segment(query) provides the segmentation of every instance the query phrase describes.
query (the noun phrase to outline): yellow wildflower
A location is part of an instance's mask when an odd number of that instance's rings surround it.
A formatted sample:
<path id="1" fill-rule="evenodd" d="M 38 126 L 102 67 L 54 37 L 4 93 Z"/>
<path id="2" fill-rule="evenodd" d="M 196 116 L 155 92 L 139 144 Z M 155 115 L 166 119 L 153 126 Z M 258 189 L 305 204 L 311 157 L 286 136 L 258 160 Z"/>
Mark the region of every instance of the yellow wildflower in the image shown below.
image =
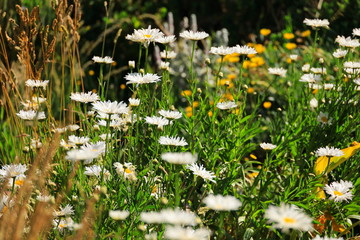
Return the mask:
<path id="1" fill-rule="evenodd" d="M 121 91 L 122 90 L 126 89 L 126 85 L 125 84 L 121 84 L 120 87 Z"/>
<path id="2" fill-rule="evenodd" d="M 95 74 L 95 71 L 93 70 L 89 70 L 88 73 L 91 77 L 92 76 Z"/>
<path id="3" fill-rule="evenodd" d="M 192 95 L 192 91 L 190 90 L 185 90 L 181 92 L 181 96 L 191 96 Z"/>
<path id="4" fill-rule="evenodd" d="M 286 48 L 290 50 L 292 50 L 296 48 L 298 46 L 294 43 L 287 43 L 285 44 L 285 48 Z"/>
<path id="5" fill-rule="evenodd" d="M 284 33 L 283 36 L 285 39 L 289 40 L 294 38 L 296 36 L 292 33 Z"/>
<path id="6" fill-rule="evenodd" d="M 261 30 L 260 28 L 260 34 L 264 36 L 266 36 L 270 34 L 271 32 L 271 30 L 266 28 L 262 28 Z"/>
<path id="7" fill-rule="evenodd" d="M 247 93 L 251 94 L 255 92 L 255 89 L 252 87 L 251 87 L 247 89 Z"/>
<path id="8" fill-rule="evenodd" d="M 306 37 L 310 36 L 311 32 L 310 30 L 306 30 L 302 32 L 301 33 L 301 37 Z"/>
<path id="9" fill-rule="evenodd" d="M 263 107 L 267 109 L 269 109 L 272 105 L 272 103 L 268 101 L 267 101 L 263 103 Z"/>

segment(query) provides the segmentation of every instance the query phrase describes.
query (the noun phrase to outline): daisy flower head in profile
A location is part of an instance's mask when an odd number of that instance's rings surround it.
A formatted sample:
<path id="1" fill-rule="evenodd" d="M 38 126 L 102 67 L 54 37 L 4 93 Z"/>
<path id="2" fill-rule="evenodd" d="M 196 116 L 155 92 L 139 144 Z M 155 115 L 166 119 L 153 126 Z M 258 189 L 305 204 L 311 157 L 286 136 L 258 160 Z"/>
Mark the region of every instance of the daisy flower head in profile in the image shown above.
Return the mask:
<path id="1" fill-rule="evenodd" d="M 328 28 L 329 26 L 329 21 L 326 19 L 310 19 L 304 18 L 306 19 L 302 22 L 308 26 L 310 26 L 314 28 L 321 27 Z"/>
<path id="2" fill-rule="evenodd" d="M 215 183 L 217 182 L 213 179 L 216 177 L 214 173 L 210 171 L 208 171 L 204 168 L 202 164 L 198 164 L 195 163 L 188 165 L 187 166 L 186 168 L 192 171 L 194 175 L 200 176 L 202 178 L 206 181 L 210 181 Z"/>
<path id="3" fill-rule="evenodd" d="M 115 62 L 113 60 L 112 57 L 108 56 L 103 57 L 95 56 L 91 59 L 96 63 L 100 63 L 111 64 Z"/>
<path id="4" fill-rule="evenodd" d="M 98 113 L 111 114 L 128 114 L 130 110 L 126 103 L 122 102 L 118 102 L 116 101 L 112 102 L 109 100 L 107 101 L 100 101 L 94 102 L 92 103 L 93 109 L 97 111 Z"/>
<path id="5" fill-rule="evenodd" d="M 278 146 L 270 143 L 264 143 L 266 142 L 262 143 L 261 142 L 260 146 L 262 149 L 267 150 L 272 150 Z"/>
<path id="6" fill-rule="evenodd" d="M 161 158 L 165 161 L 166 161 L 172 164 L 192 164 L 196 162 L 197 160 L 197 154 L 193 154 L 189 152 L 168 152 L 161 154 Z"/>
<path id="7" fill-rule="evenodd" d="M 247 46 L 248 45 L 239 46 L 241 45 L 237 45 L 233 47 L 234 54 L 235 53 L 242 55 L 248 55 L 257 54 L 257 50 L 256 52 L 255 48 Z"/>
<path id="8" fill-rule="evenodd" d="M 162 223 L 178 225 L 189 225 L 193 226 L 197 225 L 197 217 L 195 213 L 186 211 L 176 208 L 177 209 L 173 209 L 167 208 L 169 209 L 163 209 L 159 212 L 152 211 L 150 212 L 142 212 L 140 216 L 141 221 L 145 222 L 150 224 L 155 223 L 159 224 Z"/>
<path id="9" fill-rule="evenodd" d="M 210 239 L 211 233 L 211 231 L 205 228 L 194 229 L 190 227 L 183 228 L 182 226 L 166 226 L 164 234 L 165 239 L 176 240 L 185 239 L 189 240 L 191 239 L 202 240 L 206 240 Z"/>
<path id="10" fill-rule="evenodd" d="M 129 105 L 132 107 L 136 107 L 140 105 L 140 99 L 134 98 L 130 98 L 128 99 L 129 101 Z"/>
<path id="11" fill-rule="evenodd" d="M 159 129 L 162 129 L 162 127 L 170 124 L 170 121 L 167 119 L 163 117 L 153 116 L 152 117 L 148 116 L 145 118 L 145 122 L 152 125 L 157 125 Z"/>
<path id="12" fill-rule="evenodd" d="M 339 149 L 334 147 L 330 147 L 326 146 L 327 147 L 322 147 L 316 150 L 315 155 L 319 157 L 323 156 L 332 157 L 337 157 L 345 155 L 343 151 Z"/>
<path id="13" fill-rule="evenodd" d="M 360 28 L 355 28 L 355 30 L 354 28 L 352 32 L 353 36 L 358 36 L 359 38 L 360 34 Z"/>
<path id="14" fill-rule="evenodd" d="M 168 44 L 172 43 L 176 41 L 176 37 L 173 35 L 169 35 L 171 36 L 163 36 L 156 39 L 155 38 L 155 42 L 157 42 L 165 45 Z"/>
<path id="15" fill-rule="evenodd" d="M 161 77 L 156 74 L 149 73 L 145 74 L 139 73 L 130 73 L 126 75 L 125 78 L 128 82 L 125 84 L 136 84 L 136 86 L 143 84 L 153 83 L 161 81 Z"/>
<path id="16" fill-rule="evenodd" d="M 352 183 L 353 182 L 340 180 L 340 182 L 333 182 L 330 184 L 326 184 L 324 188 L 324 191 L 331 196 L 329 198 L 330 200 L 334 200 L 336 202 L 340 202 L 344 201 L 346 202 L 351 200 L 353 196 L 352 192 L 351 191 L 353 187 L 353 185 Z"/>
<path id="17" fill-rule="evenodd" d="M 53 215 L 56 217 L 62 217 L 72 215 L 74 214 L 74 211 L 73 206 L 72 206 L 69 204 L 65 205 L 67 206 L 61 207 L 60 208 L 58 211 L 54 211 Z"/>
<path id="18" fill-rule="evenodd" d="M 25 175 L 24 174 L 27 170 L 28 169 L 26 165 L 24 164 L 7 164 L 9 165 L 4 165 L 0 170 L 0 178 L 14 178 L 21 175 Z"/>
<path id="19" fill-rule="evenodd" d="M 187 30 L 185 31 L 184 31 L 180 33 L 180 37 L 184 38 L 184 39 L 197 41 L 198 40 L 202 40 L 208 37 L 210 35 L 207 33 L 202 31 L 202 32 L 197 31 L 195 32 L 191 30 Z"/>
<path id="20" fill-rule="evenodd" d="M 234 53 L 234 48 L 230 47 L 227 47 L 222 46 L 218 47 L 211 47 L 211 48 L 209 52 L 210 53 L 216 55 L 224 56 L 227 55 Z"/>
<path id="21" fill-rule="evenodd" d="M 159 142 L 161 145 L 178 146 L 184 146 L 188 145 L 188 144 L 184 138 L 177 137 L 161 136 L 159 140 Z"/>
<path id="22" fill-rule="evenodd" d="M 303 231 L 308 231 L 312 229 L 312 219 L 305 213 L 295 205 L 282 203 L 280 206 L 275 206 L 271 205 L 265 211 L 265 218 L 267 218 L 269 223 L 273 223 L 272 227 L 279 229 L 284 232 L 288 233 L 290 229 L 298 230 Z"/>
<path id="23" fill-rule="evenodd" d="M 333 237 L 326 237 L 328 236 L 321 237 L 318 235 L 314 238 L 312 239 L 315 240 L 345 240 L 341 237 L 339 238 Z"/>
<path id="24" fill-rule="evenodd" d="M 49 80 L 38 80 L 28 79 L 25 83 L 25 85 L 32 88 L 32 89 L 37 88 L 41 88 L 46 89 L 47 86 L 49 82 Z"/>
<path id="25" fill-rule="evenodd" d="M 80 93 L 71 93 L 70 99 L 74 101 L 80 102 L 84 103 L 95 102 L 101 99 L 99 97 L 97 94 L 98 93 L 94 93 L 90 91 L 87 93 L 82 92 Z"/>
<path id="26" fill-rule="evenodd" d="M 222 110 L 227 110 L 238 107 L 238 105 L 233 101 L 228 101 L 226 102 L 221 102 L 217 103 L 216 107 Z"/>
<path id="27" fill-rule="evenodd" d="M 348 50 L 337 49 L 333 52 L 333 56 L 336 58 L 341 58 L 345 57 L 348 52 Z"/>
<path id="28" fill-rule="evenodd" d="M 109 213 L 109 217 L 113 219 L 114 220 L 125 220 L 130 214 L 130 212 L 126 210 L 110 210 Z"/>
<path id="29" fill-rule="evenodd" d="M 160 52 L 160 57 L 164 59 L 174 59 L 177 55 L 177 53 L 173 51 L 168 51 L 164 50 Z"/>
<path id="30" fill-rule="evenodd" d="M 211 195 L 206 196 L 203 201 L 206 205 L 209 208 L 213 210 L 220 211 L 236 211 L 242 204 L 239 199 L 238 199 L 233 196 L 229 195 L 226 196 L 209 194 Z"/>
<path id="31" fill-rule="evenodd" d="M 46 118 L 45 113 L 43 112 L 39 112 L 32 110 L 24 111 L 26 110 L 20 110 L 19 113 L 16 114 L 17 116 L 24 120 L 41 120 Z"/>
<path id="32" fill-rule="evenodd" d="M 171 120 L 176 119 L 180 119 L 182 117 L 182 113 L 178 111 L 162 110 L 161 111 L 160 109 L 159 114 L 162 116 L 166 118 Z"/>
<path id="33" fill-rule="evenodd" d="M 337 36 L 336 40 L 335 38 L 335 42 L 336 42 L 341 46 L 351 48 L 355 48 L 360 46 L 360 44 L 359 39 L 352 39 L 351 37 Z"/>
<path id="34" fill-rule="evenodd" d="M 134 33 L 126 35 L 126 39 L 134 42 L 138 42 L 142 44 L 146 49 L 150 44 L 151 42 L 155 42 L 159 39 L 163 37 L 164 35 L 159 29 L 155 28 L 151 28 L 149 25 L 147 29 L 138 29 L 134 30 Z"/>
<path id="35" fill-rule="evenodd" d="M 269 74 L 275 75 L 283 77 L 287 76 L 286 75 L 287 70 L 283 68 L 268 68 Z"/>

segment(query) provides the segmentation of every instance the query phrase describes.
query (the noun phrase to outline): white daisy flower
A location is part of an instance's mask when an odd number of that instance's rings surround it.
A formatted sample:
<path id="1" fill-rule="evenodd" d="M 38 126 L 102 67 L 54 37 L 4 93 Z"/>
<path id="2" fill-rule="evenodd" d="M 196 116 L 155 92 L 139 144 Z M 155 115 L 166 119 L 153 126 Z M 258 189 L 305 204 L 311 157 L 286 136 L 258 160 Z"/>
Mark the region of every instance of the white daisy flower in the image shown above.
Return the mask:
<path id="1" fill-rule="evenodd" d="M 334 53 L 333 54 L 334 57 L 337 58 L 341 58 L 345 57 L 348 52 L 348 50 L 336 49 Z"/>
<path id="2" fill-rule="evenodd" d="M 90 176 L 91 176 L 101 177 L 101 173 L 107 179 L 109 178 L 110 174 L 110 172 L 106 169 L 103 168 L 98 165 L 93 165 L 91 166 L 86 166 L 85 169 L 84 174 Z"/>
<path id="3" fill-rule="evenodd" d="M 126 210 L 122 211 L 120 210 L 110 210 L 109 213 L 109 217 L 113 219 L 114 220 L 124 220 L 129 216 L 130 212 Z"/>
<path id="4" fill-rule="evenodd" d="M 234 53 L 234 48 L 221 46 L 219 47 L 211 47 L 211 48 L 209 52 L 210 53 L 212 54 L 224 56 L 227 55 Z"/>
<path id="5" fill-rule="evenodd" d="M 189 152 L 169 152 L 161 154 L 161 158 L 166 161 L 173 164 L 191 164 L 197 161 L 197 154 L 193 154 Z"/>
<path id="6" fill-rule="evenodd" d="M 140 102 L 140 99 L 132 98 L 127 99 L 129 100 L 129 105 L 133 107 L 139 106 Z"/>
<path id="7" fill-rule="evenodd" d="M 70 135 L 68 138 L 68 140 L 69 144 L 78 145 L 82 145 L 89 142 L 90 140 L 90 138 L 85 136 L 83 137 L 79 137 L 74 135 Z"/>
<path id="8" fill-rule="evenodd" d="M 316 98 L 312 98 L 310 101 L 310 108 L 313 109 L 317 108 L 318 106 L 318 100 Z"/>
<path id="9" fill-rule="evenodd" d="M 337 157 L 345 155 L 343 154 L 345 153 L 341 150 L 337 148 L 331 147 L 325 146 L 327 147 L 322 147 L 316 150 L 315 155 L 319 157 L 324 156 L 331 157 L 335 156 Z"/>
<path id="10" fill-rule="evenodd" d="M 357 78 L 352 81 L 357 85 L 360 85 L 360 78 Z"/>
<path id="11" fill-rule="evenodd" d="M 267 150 L 272 150 L 278 146 L 270 143 L 264 143 L 266 142 L 262 143 L 261 142 L 260 146 L 262 149 Z"/>
<path id="12" fill-rule="evenodd" d="M 304 18 L 306 19 L 302 22 L 307 25 L 315 28 L 317 27 L 321 27 L 328 28 L 329 24 L 329 21 L 326 19 L 310 19 Z"/>
<path id="13" fill-rule="evenodd" d="M 341 238 L 330 237 L 326 237 L 328 236 L 320 237 L 318 234 L 316 237 L 311 240 L 344 240 L 344 239 L 340 237 Z"/>
<path id="14" fill-rule="evenodd" d="M 303 231 L 307 231 L 312 230 L 312 219 L 300 209 L 297 206 L 283 203 L 279 206 L 270 206 L 265 212 L 265 218 L 267 218 L 269 223 L 274 223 L 272 226 L 275 228 L 281 229 L 283 232 L 287 232 L 291 229 Z"/>
<path id="15" fill-rule="evenodd" d="M 128 65 L 130 69 L 131 69 L 135 68 L 135 61 L 128 61 Z"/>
<path id="16" fill-rule="evenodd" d="M 321 75 L 317 74 L 310 73 L 308 74 L 303 74 L 300 79 L 299 81 L 302 82 L 312 83 L 321 81 L 322 80 Z"/>
<path id="17" fill-rule="evenodd" d="M 178 111 L 162 110 L 161 111 L 160 109 L 159 114 L 162 116 L 168 119 L 180 119 L 182 117 L 182 113 Z"/>
<path id="18" fill-rule="evenodd" d="M 69 230 L 76 230 L 81 228 L 81 225 L 74 222 L 72 218 L 68 217 L 66 218 L 54 219 L 53 222 L 53 226 L 61 232 L 65 231 L 66 229 Z"/>
<path id="19" fill-rule="evenodd" d="M 162 50 L 164 51 L 160 52 L 160 57 L 164 59 L 172 59 L 176 57 L 178 55 L 173 51 L 168 51 Z"/>
<path id="20" fill-rule="evenodd" d="M 36 195 L 36 200 L 42 202 L 49 202 L 55 199 L 54 198 L 54 197 L 50 195 L 43 195 L 41 192 L 37 197 Z"/>
<path id="21" fill-rule="evenodd" d="M 87 93 L 82 92 L 80 93 L 71 93 L 70 99 L 74 101 L 86 103 L 93 102 L 95 102 L 101 99 L 99 97 L 97 94 L 90 91 Z"/>
<path id="22" fill-rule="evenodd" d="M 169 71 L 170 67 L 170 62 L 165 62 L 161 61 L 160 64 L 160 66 L 159 66 L 161 70 L 168 71 Z"/>
<path id="23" fill-rule="evenodd" d="M 256 54 L 258 52 L 255 49 L 246 45 L 240 46 L 241 45 L 237 45 L 233 47 L 234 54 L 235 53 L 242 55 Z"/>
<path id="24" fill-rule="evenodd" d="M 296 61 L 298 59 L 298 55 L 294 54 L 290 54 L 292 55 L 289 55 L 289 58 L 294 61 Z"/>
<path id="25" fill-rule="evenodd" d="M 100 63 L 111 64 L 114 62 L 112 58 L 113 57 L 107 56 L 103 57 L 95 56 L 91 59 L 96 63 Z"/>
<path id="26" fill-rule="evenodd" d="M 206 38 L 210 35 L 205 32 L 198 32 L 200 31 L 195 32 L 191 30 L 187 30 L 185 31 L 181 33 L 180 32 L 180 37 L 190 40 L 201 40 Z"/>
<path id="27" fill-rule="evenodd" d="M 126 39 L 134 42 L 138 42 L 142 44 L 147 48 L 151 42 L 155 42 L 158 39 L 164 36 L 164 35 L 160 30 L 156 28 L 152 29 L 149 25 L 147 29 L 140 29 L 134 30 L 134 33 L 130 35 L 128 34 L 126 37 Z"/>
<path id="28" fill-rule="evenodd" d="M 335 86 L 334 84 L 330 83 L 325 83 L 323 86 L 324 89 L 327 90 L 333 89 Z M 338 91 L 341 89 L 339 86 Z"/>
<path id="29" fill-rule="evenodd" d="M 316 68 L 312 67 L 311 69 L 310 67 L 310 71 L 315 74 L 326 74 L 327 73 L 326 68 Z"/>
<path id="30" fill-rule="evenodd" d="M 213 179 L 216 177 L 214 173 L 210 171 L 208 171 L 202 166 L 204 165 L 194 163 L 192 164 L 187 166 L 186 168 L 192 171 L 194 175 L 200 176 L 202 178 L 206 181 L 210 181 L 215 183 L 217 182 Z"/>
<path id="31" fill-rule="evenodd" d="M 352 48 L 356 48 L 356 47 L 360 46 L 360 43 L 358 39 L 351 39 L 351 37 L 344 38 L 346 37 L 343 36 L 337 36 L 337 39 L 336 37 L 335 42 L 337 42 L 340 46 Z"/>
<path id="32" fill-rule="evenodd" d="M 125 78 L 128 82 L 125 84 L 137 84 L 135 85 L 144 84 L 153 83 L 161 81 L 161 76 L 159 76 L 156 74 L 146 73 L 148 74 L 134 73 L 128 73 L 125 77 Z"/>
<path id="33" fill-rule="evenodd" d="M 168 119 L 161 117 L 154 116 L 152 117 L 147 116 L 145 119 L 146 123 L 153 125 L 157 125 L 160 129 L 162 126 L 169 125 L 170 123 L 170 121 Z"/>
<path id="34" fill-rule="evenodd" d="M 216 107 L 222 110 L 226 110 L 230 109 L 235 108 L 238 106 L 235 102 L 231 101 L 226 101 L 228 102 L 221 102 L 217 103 Z"/>
<path id="35" fill-rule="evenodd" d="M 71 131 L 75 131 L 79 129 L 81 127 L 79 125 L 73 124 L 75 125 L 70 125 L 66 126 L 67 130 Z"/>
<path id="36" fill-rule="evenodd" d="M 213 210 L 222 211 L 236 211 L 242 205 L 240 201 L 241 200 L 239 200 L 233 196 L 227 195 L 228 196 L 217 195 L 213 195 L 211 194 L 204 198 L 203 202 L 205 203 L 207 207 Z"/>
<path id="37" fill-rule="evenodd" d="M 184 228 L 180 226 L 166 226 L 164 234 L 165 239 L 178 240 L 206 240 L 210 239 L 211 233 L 211 231 L 205 228 L 194 229 L 189 227 L 185 228 Z"/>
<path id="38" fill-rule="evenodd" d="M 355 36 L 360 36 L 360 28 L 356 28 L 352 30 L 354 31 L 351 33 Z"/>
<path id="39" fill-rule="evenodd" d="M 141 221 L 151 224 L 152 223 L 163 223 L 177 225 L 190 225 L 194 226 L 197 225 L 197 216 L 192 212 L 182 211 L 184 210 L 178 209 L 164 209 L 159 212 L 142 212 L 140 216 Z"/>
<path id="40" fill-rule="evenodd" d="M 10 165 L 6 165 L 2 166 L 1 170 L 0 171 L 0 178 L 13 178 L 24 174 L 27 170 L 28 169 L 26 165 L 24 164 L 8 164 Z"/>
<path id="41" fill-rule="evenodd" d="M 25 110 L 20 110 L 16 115 L 22 119 L 27 120 L 41 120 L 46 118 L 45 113 L 43 112 L 37 112 L 33 110 L 23 111 Z"/>
<path id="42" fill-rule="evenodd" d="M 360 62 L 356 62 L 346 61 L 348 62 L 344 62 L 344 68 L 360 68 Z"/>
<path id="43" fill-rule="evenodd" d="M 310 68 L 310 64 L 304 64 L 302 67 L 302 71 L 305 72 L 309 72 Z"/>
<path id="44" fill-rule="evenodd" d="M 164 44 L 169 44 L 174 42 L 176 41 L 176 37 L 173 35 L 169 35 L 171 36 L 163 36 L 155 39 L 155 43 L 156 42 L 166 45 Z"/>
<path id="45" fill-rule="evenodd" d="M 331 200 L 333 200 L 336 202 L 349 201 L 352 199 L 353 195 L 351 192 L 353 185 L 352 183 L 353 182 L 340 180 L 340 182 L 332 182 L 330 185 L 326 184 L 324 188 L 324 191 L 331 196 L 328 198 Z"/>
<path id="46" fill-rule="evenodd" d="M 320 112 L 317 118 L 317 121 L 323 124 L 324 125 L 329 124 L 327 125 L 331 125 L 332 119 L 331 117 L 330 119 L 328 113 L 326 113 Z"/>
<path id="47" fill-rule="evenodd" d="M 94 102 L 92 103 L 93 109 L 100 113 L 111 114 L 128 114 L 130 110 L 125 102 L 118 102 L 116 101 L 112 102 L 109 100 L 107 101 L 100 101 Z"/>
<path id="48" fill-rule="evenodd" d="M 84 145 L 79 149 L 75 149 L 68 151 L 65 158 L 68 160 L 73 161 L 78 161 L 83 160 L 87 161 L 84 163 L 89 163 L 94 159 L 98 157 L 104 153 L 106 148 L 105 142 L 101 141 L 94 144 L 90 144 L 88 143 Z"/>
<path id="49" fill-rule="evenodd" d="M 286 75 L 287 70 L 283 68 L 268 68 L 269 74 L 278 75 L 278 76 L 285 77 Z"/>
<path id="50" fill-rule="evenodd" d="M 188 145 L 188 144 L 184 138 L 177 137 L 161 136 L 159 140 L 159 143 L 162 145 L 180 146 L 184 146 Z"/>
<path id="51" fill-rule="evenodd" d="M 74 210 L 72 206 L 68 204 L 67 205 L 63 207 L 59 207 L 61 208 L 57 211 L 54 211 L 53 215 L 56 217 L 62 217 L 72 215 L 74 214 Z"/>
<path id="52" fill-rule="evenodd" d="M 133 181 L 137 181 L 136 172 L 136 167 L 131 163 L 126 163 L 122 164 L 118 162 L 116 162 L 112 165 L 114 166 L 117 173 L 118 174 L 128 180 Z"/>
<path id="53" fill-rule="evenodd" d="M 25 83 L 26 86 L 33 88 L 38 88 L 43 87 L 41 88 L 46 89 L 47 86 L 49 82 L 49 80 L 38 80 L 28 79 Z"/>

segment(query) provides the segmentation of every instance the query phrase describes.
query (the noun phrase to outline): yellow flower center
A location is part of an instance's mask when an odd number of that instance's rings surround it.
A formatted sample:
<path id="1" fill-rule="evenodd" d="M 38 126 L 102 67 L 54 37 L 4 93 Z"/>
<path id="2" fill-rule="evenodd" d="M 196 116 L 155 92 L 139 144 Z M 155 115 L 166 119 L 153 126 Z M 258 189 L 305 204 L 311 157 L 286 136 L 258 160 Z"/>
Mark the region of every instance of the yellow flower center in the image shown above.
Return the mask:
<path id="1" fill-rule="evenodd" d="M 15 185 L 22 186 L 24 182 L 24 180 L 16 180 L 15 183 Z"/>
<path id="2" fill-rule="evenodd" d="M 334 191 L 334 194 L 337 196 L 342 196 L 344 194 L 338 191 Z"/>
<path id="3" fill-rule="evenodd" d="M 129 174 L 133 172 L 129 169 L 125 169 L 125 173 L 128 173 Z"/>
<path id="4" fill-rule="evenodd" d="M 322 117 L 321 120 L 322 122 L 327 123 L 328 121 L 329 120 L 325 117 Z"/>
<path id="5" fill-rule="evenodd" d="M 292 218 L 286 217 L 283 219 L 285 223 L 287 223 L 292 224 L 296 222 L 296 220 Z"/>
<path id="6" fill-rule="evenodd" d="M 145 34 L 144 37 L 146 38 L 150 38 L 153 37 L 149 34 Z"/>
<path id="7" fill-rule="evenodd" d="M 59 224 L 59 228 L 64 228 L 68 225 L 65 224 Z"/>

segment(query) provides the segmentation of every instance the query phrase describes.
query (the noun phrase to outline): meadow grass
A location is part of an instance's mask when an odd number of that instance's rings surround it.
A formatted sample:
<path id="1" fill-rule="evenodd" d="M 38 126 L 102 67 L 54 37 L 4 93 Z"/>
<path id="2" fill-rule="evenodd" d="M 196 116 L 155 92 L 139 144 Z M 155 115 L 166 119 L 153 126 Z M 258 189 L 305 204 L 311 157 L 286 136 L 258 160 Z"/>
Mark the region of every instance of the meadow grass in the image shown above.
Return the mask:
<path id="1" fill-rule="evenodd" d="M 354 28 L 353 39 L 339 37 L 326 41 L 320 37 L 326 35 L 328 24 L 305 21 L 304 31 L 275 33 L 263 28 L 254 42 L 228 47 L 226 33 L 209 34 L 198 31 L 196 25 L 192 26 L 193 33 L 182 29 L 180 35 L 173 38 L 164 38 L 163 31 L 172 36 L 171 27 L 136 29 L 124 38 L 121 29 L 112 29 L 117 32 L 113 46 L 105 46 L 108 24 L 101 36 L 102 52 L 92 59 L 81 60 L 79 41 L 80 17 L 80 2 L 75 0 L 73 6 L 62 0 L 53 7 L 55 16 L 51 26 L 41 26 L 38 8 L 29 11 L 17 6 L 18 20 L 10 19 L 8 29 L 2 29 L 0 38 L 2 103 L 0 111 L 2 133 L 0 137 L 1 184 L 0 189 L 0 235 L 2 239 L 111 239 L 326 239 L 350 239 L 359 235 L 360 207 L 359 157 L 356 153 L 360 147 L 358 142 L 360 117 L 358 107 L 360 85 L 359 30 Z M 126 41 L 138 44 L 139 52 L 127 63 L 118 63 L 115 54 L 116 45 Z M 105 58 L 104 49 L 112 49 L 113 56 Z M 96 70 L 89 75 L 85 73 L 90 65 Z"/>

